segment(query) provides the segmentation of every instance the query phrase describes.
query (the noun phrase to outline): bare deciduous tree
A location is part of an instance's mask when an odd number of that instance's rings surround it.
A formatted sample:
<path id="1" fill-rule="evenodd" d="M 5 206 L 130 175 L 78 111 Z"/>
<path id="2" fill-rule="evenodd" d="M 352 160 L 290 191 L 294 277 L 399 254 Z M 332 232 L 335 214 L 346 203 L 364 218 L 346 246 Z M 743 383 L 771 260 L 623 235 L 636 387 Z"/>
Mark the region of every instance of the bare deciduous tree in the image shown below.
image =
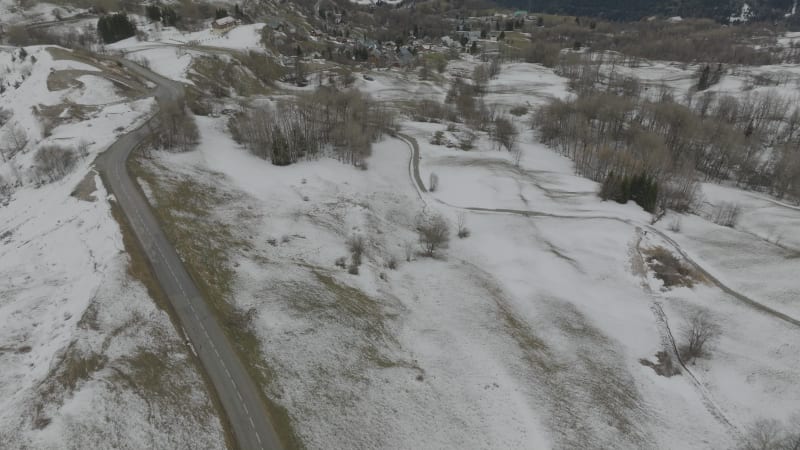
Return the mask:
<path id="1" fill-rule="evenodd" d="M 72 170 L 77 161 L 75 151 L 69 148 L 52 145 L 48 145 L 40 148 L 34 156 L 35 170 L 35 175 L 41 180 L 45 180 L 51 182 L 56 181 L 62 178 Z"/>
<path id="2" fill-rule="evenodd" d="M 693 315 L 684 326 L 682 330 L 682 336 L 684 340 L 684 344 L 680 355 L 688 360 L 703 356 L 709 344 L 718 338 L 721 333 L 720 327 L 712 321 L 709 315 L 705 312 L 701 311 Z"/>
<path id="3" fill-rule="evenodd" d="M 351 260 L 352 264 L 356 266 L 360 266 L 362 262 L 362 256 L 364 252 L 365 246 L 365 241 L 362 235 L 355 234 L 349 237 L 346 243 L 348 248 L 348 249 L 351 254 Z"/>
<path id="4" fill-rule="evenodd" d="M 501 60 L 497 57 L 491 59 L 488 69 L 488 75 L 491 80 L 497 78 L 501 70 L 500 61 Z"/>
<path id="5" fill-rule="evenodd" d="M 485 65 L 481 64 L 474 68 L 472 76 L 474 93 L 480 96 L 485 94 L 489 78 L 488 70 Z"/>
<path id="6" fill-rule="evenodd" d="M 726 202 L 723 202 L 714 207 L 711 218 L 713 222 L 719 225 L 731 228 L 735 227 L 741 214 L 741 208 L 738 204 Z"/>
<path id="7" fill-rule="evenodd" d="M 89 148 L 91 144 L 86 140 L 84 139 L 80 139 L 77 144 L 76 147 L 76 152 L 78 156 L 82 159 L 84 159 L 88 156 L 89 152 Z"/>
<path id="8" fill-rule="evenodd" d="M 449 237 L 450 229 L 447 220 L 441 215 L 436 213 L 430 214 L 421 213 L 417 218 L 416 225 L 419 241 L 426 256 L 433 257 L 437 249 L 446 248 L 449 241 Z"/>
<path id="9" fill-rule="evenodd" d="M 25 130 L 18 126 L 14 126 L 5 132 L 5 143 L 1 152 L 2 154 L 3 161 L 11 159 L 18 153 L 22 152 L 28 144 L 28 136 Z"/>
<path id="10" fill-rule="evenodd" d="M 518 137 L 518 132 L 512 121 L 504 117 L 499 117 L 494 120 L 494 126 L 491 134 L 492 138 L 496 143 L 498 147 L 503 147 L 509 152 L 513 151 Z"/>
<path id="11" fill-rule="evenodd" d="M 193 117 L 183 104 L 173 101 L 162 101 L 159 103 L 158 124 L 158 128 L 154 130 L 153 141 L 154 146 L 167 150 L 178 151 L 189 151 L 193 149 L 199 141 L 199 131 Z"/>
<path id="12" fill-rule="evenodd" d="M 406 241 L 403 247 L 406 260 L 406 262 L 411 262 L 414 256 L 414 253 L 415 245 L 413 241 Z"/>
<path id="13" fill-rule="evenodd" d="M 774 419 L 762 419 L 757 421 L 747 428 L 746 432 L 743 436 L 742 441 L 737 448 L 739 450 L 796 450 L 800 449 L 800 413 L 795 413 L 786 424 Z"/>
<path id="14" fill-rule="evenodd" d="M 466 226 L 466 220 L 464 212 L 459 212 L 457 219 L 457 236 L 462 239 L 469 237 L 471 233 L 469 229 Z"/>
<path id="15" fill-rule="evenodd" d="M 431 192 L 435 192 L 438 188 L 439 184 L 439 178 L 437 174 L 435 172 L 431 172 L 430 176 L 429 177 L 429 186 L 428 190 Z"/>

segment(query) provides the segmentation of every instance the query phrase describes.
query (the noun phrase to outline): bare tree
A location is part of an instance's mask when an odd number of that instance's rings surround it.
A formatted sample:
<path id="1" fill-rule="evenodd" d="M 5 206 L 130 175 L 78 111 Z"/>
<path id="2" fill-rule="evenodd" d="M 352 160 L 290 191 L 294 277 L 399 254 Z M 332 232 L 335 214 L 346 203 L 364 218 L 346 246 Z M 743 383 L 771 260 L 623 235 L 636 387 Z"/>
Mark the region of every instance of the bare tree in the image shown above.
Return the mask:
<path id="1" fill-rule="evenodd" d="M 427 189 L 431 192 L 435 192 L 438 188 L 439 184 L 439 179 L 438 175 L 434 172 L 432 172 L 429 177 L 429 189 Z"/>
<path id="2" fill-rule="evenodd" d="M 747 428 L 746 432 L 742 437 L 742 441 L 736 449 L 743 450 L 796 450 L 800 449 L 800 413 L 796 413 L 785 423 L 772 419 L 762 419 L 755 422 Z"/>
<path id="3" fill-rule="evenodd" d="M 488 69 L 488 75 L 491 80 L 497 78 L 501 70 L 500 61 L 499 57 L 495 57 L 491 59 Z"/>
<path id="4" fill-rule="evenodd" d="M 447 220 L 441 215 L 436 213 L 432 214 L 421 213 L 417 218 L 416 225 L 419 241 L 423 249 L 424 254 L 430 257 L 434 256 L 437 249 L 445 248 L 449 242 L 449 237 L 450 229 Z"/>
<path id="5" fill-rule="evenodd" d="M 738 204 L 726 202 L 723 202 L 714 207 L 711 218 L 714 223 L 731 228 L 735 227 L 741 214 L 741 208 Z"/>
<path id="6" fill-rule="evenodd" d="M 56 181 L 62 178 L 73 169 L 77 161 L 75 151 L 69 148 L 52 145 L 40 147 L 34 156 L 35 170 L 35 174 L 40 180 L 45 179 L 50 182 Z"/>
<path id="7" fill-rule="evenodd" d="M 487 86 L 489 78 L 488 70 L 485 65 L 481 64 L 474 68 L 472 76 L 473 83 L 473 87 L 475 94 L 482 96 L 486 91 Z"/>
<path id="8" fill-rule="evenodd" d="M 355 234 L 350 237 L 346 242 L 348 249 L 351 254 L 351 260 L 352 264 L 356 266 L 360 266 L 362 262 L 362 256 L 364 252 L 365 246 L 365 241 L 362 235 Z"/>
<path id="9" fill-rule="evenodd" d="M 22 152 L 28 143 L 28 136 L 25 130 L 18 126 L 14 126 L 5 132 L 5 143 L 4 148 L 2 151 L 2 155 L 3 161 L 13 158 L 18 153 Z"/>
<path id="10" fill-rule="evenodd" d="M 469 237 L 471 233 L 469 229 L 466 226 L 466 220 L 464 212 L 459 212 L 457 218 L 457 236 L 462 239 Z"/>
<path id="11" fill-rule="evenodd" d="M 720 327 L 712 321 L 710 317 L 706 312 L 701 311 L 694 314 L 683 327 L 682 331 L 682 335 L 684 339 L 684 344 L 682 348 L 681 355 L 688 360 L 703 356 L 709 344 L 717 339 L 721 333 Z"/>
<path id="12" fill-rule="evenodd" d="M 776 450 L 783 449 L 782 444 L 783 427 L 779 421 L 772 419 L 763 419 L 757 421 L 749 427 L 743 441 L 738 448 L 741 450 Z"/>
<path id="13" fill-rule="evenodd" d="M 518 132 L 512 121 L 504 117 L 499 117 L 494 120 L 494 126 L 491 134 L 498 147 L 503 147 L 509 152 L 513 151 L 517 141 L 518 136 Z"/>
<path id="14" fill-rule="evenodd" d="M 188 151 L 193 149 L 199 141 L 199 131 L 194 118 L 184 105 L 175 101 L 163 101 L 159 103 L 159 114 L 158 129 L 154 136 L 154 145 L 166 150 L 179 151 Z"/>
<path id="15" fill-rule="evenodd" d="M 76 151 L 78 156 L 83 160 L 89 155 L 89 148 L 91 144 L 85 139 L 80 139 L 76 146 Z"/>

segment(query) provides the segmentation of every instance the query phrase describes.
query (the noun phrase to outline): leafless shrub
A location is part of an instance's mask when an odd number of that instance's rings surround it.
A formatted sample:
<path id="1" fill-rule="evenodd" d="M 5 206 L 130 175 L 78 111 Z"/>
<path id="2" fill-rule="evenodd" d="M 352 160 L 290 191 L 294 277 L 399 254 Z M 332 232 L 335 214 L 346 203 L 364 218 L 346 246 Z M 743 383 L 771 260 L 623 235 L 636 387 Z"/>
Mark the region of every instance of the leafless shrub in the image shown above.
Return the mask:
<path id="1" fill-rule="evenodd" d="M 738 450 L 795 450 L 800 449 L 800 413 L 795 413 L 786 424 L 774 419 L 762 419 L 757 421 L 748 427 L 745 433 L 742 437 L 742 441 L 737 447 Z"/>
<path id="2" fill-rule="evenodd" d="M 501 71 L 500 60 L 497 56 L 496 58 L 492 58 L 488 67 L 488 75 L 491 80 L 497 78 Z"/>
<path id="3" fill-rule="evenodd" d="M 3 161 L 11 159 L 17 154 L 23 151 L 29 142 L 27 133 L 24 129 L 18 126 L 13 126 L 5 133 L 3 146 L 0 149 Z"/>
<path id="4" fill-rule="evenodd" d="M 1 108 L 0 109 L 0 128 L 4 125 L 13 117 L 13 113 L 11 111 Z M 1 87 L 2 83 L 0 83 Z"/>
<path id="5" fill-rule="evenodd" d="M 684 343 L 681 349 L 681 355 L 685 360 L 690 361 L 704 355 L 709 345 L 719 338 L 721 331 L 720 327 L 712 321 L 711 317 L 706 313 L 701 311 L 696 313 L 686 322 L 681 331 Z"/>
<path id="6" fill-rule="evenodd" d="M 439 179 L 438 175 L 434 172 L 432 172 L 429 177 L 429 189 L 427 189 L 431 192 L 435 192 L 438 189 L 439 185 Z"/>
<path id="7" fill-rule="evenodd" d="M 446 120 L 457 120 L 457 115 L 454 109 L 449 105 L 440 103 L 436 101 L 427 99 L 424 99 L 414 104 L 411 113 L 413 120 L 421 122 L 438 122 Z"/>
<path id="8" fill-rule="evenodd" d="M 450 229 L 447 220 L 441 215 L 437 213 L 429 214 L 421 213 L 417 218 L 416 225 L 419 241 L 426 256 L 433 257 L 437 249 L 446 248 L 449 241 L 449 235 Z"/>
<path id="9" fill-rule="evenodd" d="M 48 145 L 40 148 L 34 156 L 35 172 L 38 179 L 42 181 L 53 182 L 62 178 L 70 172 L 74 167 L 77 161 L 76 155 L 74 149 L 52 145 Z"/>
<path id="10" fill-rule="evenodd" d="M 411 241 L 407 241 L 404 245 L 404 252 L 406 260 L 406 262 L 411 262 L 414 256 L 414 254 L 415 244 Z"/>
<path id="11" fill-rule="evenodd" d="M 396 256 L 392 255 L 390 256 L 389 256 L 386 262 L 386 267 L 392 270 L 396 270 L 398 266 L 398 261 Z"/>
<path id="12" fill-rule="evenodd" d="M 741 213 L 741 208 L 738 204 L 726 202 L 722 202 L 715 206 L 711 214 L 711 218 L 713 222 L 719 225 L 732 228 L 736 226 Z"/>
<path id="13" fill-rule="evenodd" d="M 76 152 L 79 157 L 83 160 L 89 155 L 89 148 L 91 144 L 85 139 L 80 139 L 76 145 Z"/>
<path id="14" fill-rule="evenodd" d="M 359 273 L 359 266 L 354 264 L 351 264 L 348 268 L 348 273 L 352 275 L 358 275 Z"/>
<path id="15" fill-rule="evenodd" d="M 461 212 L 458 214 L 457 225 L 457 236 L 462 239 L 469 237 L 471 233 L 469 229 L 466 226 L 465 213 Z"/>
<path id="16" fill-rule="evenodd" d="M 681 231 L 682 225 L 682 220 L 680 216 L 675 216 L 670 222 L 668 226 L 668 229 L 673 232 L 678 233 Z"/>
<path id="17" fill-rule="evenodd" d="M 504 117 L 499 117 L 494 120 L 491 136 L 499 148 L 504 147 L 507 151 L 511 151 L 514 149 L 518 136 L 518 132 L 512 121 Z"/>
<path id="18" fill-rule="evenodd" d="M 355 234 L 349 237 L 346 243 L 348 250 L 351 255 L 351 261 L 353 265 L 360 266 L 362 262 L 362 256 L 364 252 L 365 248 L 365 241 L 363 236 Z"/>
<path id="19" fill-rule="evenodd" d="M 486 93 L 486 90 L 489 79 L 489 72 L 486 66 L 481 64 L 474 68 L 472 76 L 474 94 L 481 96 Z"/>
<path id="20" fill-rule="evenodd" d="M 12 184 L 7 182 L 1 175 L 0 177 L 0 205 L 5 204 L 13 192 L 13 188 Z"/>
<path id="21" fill-rule="evenodd" d="M 458 145 L 459 149 L 466 151 L 471 151 L 474 147 L 474 142 L 477 137 L 474 133 L 468 131 L 463 133 L 459 140 L 459 144 Z"/>
<path id="22" fill-rule="evenodd" d="M 193 116 L 185 107 L 182 103 L 174 101 L 163 101 L 159 102 L 158 123 L 157 129 L 154 130 L 151 136 L 154 147 L 172 151 L 182 151 L 184 152 L 192 150 L 199 142 L 199 131 Z"/>
<path id="23" fill-rule="evenodd" d="M 343 256 L 338 258 L 335 261 L 335 265 L 338 267 L 343 268 L 343 269 L 347 267 L 347 258 Z"/>

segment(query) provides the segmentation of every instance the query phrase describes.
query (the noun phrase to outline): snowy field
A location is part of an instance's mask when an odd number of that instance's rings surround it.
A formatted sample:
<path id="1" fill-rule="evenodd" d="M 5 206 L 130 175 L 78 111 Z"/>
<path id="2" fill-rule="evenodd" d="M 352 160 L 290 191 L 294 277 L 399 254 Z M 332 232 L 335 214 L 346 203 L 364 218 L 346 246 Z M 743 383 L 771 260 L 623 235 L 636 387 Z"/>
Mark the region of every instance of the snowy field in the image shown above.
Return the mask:
<path id="1" fill-rule="evenodd" d="M 224 445 L 223 430 L 194 362 L 166 312 L 158 307 L 142 283 L 132 275 L 119 226 L 111 214 L 111 200 L 91 168 L 91 161 L 123 132 L 138 126 L 149 113 L 153 99 L 133 99 L 102 75 L 101 68 L 69 59 L 55 59 L 46 48 L 28 46 L 24 60 L 17 49 L 0 51 L 0 67 L 12 83 L 1 96 L 0 106 L 11 113 L 0 134 L 22 129 L 28 142 L 20 152 L 0 163 L 0 177 L 14 187 L 12 195 L 0 208 L 0 362 L 0 441 L 14 448 L 172 448 L 189 443 L 194 447 L 218 448 Z M 34 172 L 36 150 L 45 145 L 77 146 L 82 141 L 86 148 L 73 170 L 59 181 L 38 186 L 40 178 Z"/>
<path id="2" fill-rule="evenodd" d="M 794 411 L 800 399 L 793 380 L 800 375 L 797 354 L 800 332 L 797 328 L 756 311 L 708 284 L 667 289 L 652 274 L 633 271 L 635 255 L 670 242 L 641 232 L 648 227 L 649 217 L 634 206 L 601 201 L 594 195 L 595 183 L 573 176 L 570 163 L 525 137 L 521 168 L 515 168 L 508 155 L 483 144 L 470 153 L 425 144 L 437 125 L 407 122 L 402 129 L 420 141 L 423 180 L 430 171 L 438 171 L 442 189 L 421 198 L 408 175 L 409 147 L 402 141 L 390 138 L 376 145 L 366 172 L 325 159 L 278 168 L 247 154 L 226 135 L 224 120 L 198 118 L 203 142 L 198 151 L 183 155 L 161 154 L 156 158 L 163 176 L 197 180 L 229 193 L 237 200 L 211 219 L 230 222 L 241 210 L 255 219 L 234 225 L 253 251 L 235 255 L 237 307 L 257 312 L 253 325 L 263 342 L 263 357 L 278 375 L 268 390 L 287 407 L 296 431 L 308 447 L 455 448 L 573 448 L 591 445 L 619 448 L 716 448 L 733 446 L 738 433 L 761 416 L 782 419 Z M 674 334 L 696 309 L 708 310 L 724 331 L 710 358 L 690 367 L 692 372 L 666 379 L 640 363 L 663 349 L 665 326 L 652 308 L 661 304 Z M 461 212 L 472 236 L 452 242 L 441 259 L 405 258 L 405 246 L 414 240 L 414 216 L 424 209 L 441 211 L 455 224 Z M 356 277 L 332 264 L 347 253 L 345 240 L 356 233 L 367 240 L 366 261 Z M 475 211 L 468 208 L 533 211 L 565 217 L 527 217 L 507 211 Z M 711 273 L 723 272 L 716 259 L 701 258 Z M 681 244 L 696 234 L 685 217 Z M 723 251 L 709 243 L 705 251 L 716 255 Z M 396 271 L 387 267 L 390 260 L 399 261 Z"/>
<path id="3" fill-rule="evenodd" d="M 269 366 L 267 394 L 287 409 L 293 428 L 307 448 L 732 448 L 745 428 L 760 418 L 784 419 L 800 410 L 800 328 L 744 303 L 691 269 L 692 283 L 670 286 L 658 277 L 648 256 L 663 250 L 684 267 L 693 267 L 681 252 L 730 289 L 799 320 L 800 288 L 793 282 L 800 265 L 800 208 L 736 188 L 703 184 L 704 210 L 680 217 L 680 231 L 671 231 L 672 213 L 656 224 L 637 205 L 600 201 L 596 183 L 575 175 L 572 162 L 540 144 L 529 126 L 533 109 L 550 99 L 571 96 L 566 80 L 540 65 L 505 64 L 499 77 L 489 82 L 485 102 L 503 112 L 524 105 L 529 111 L 513 120 L 519 131 L 520 160 L 497 148 L 480 132 L 471 152 L 429 143 L 435 131 L 456 138 L 446 125 L 401 120 L 401 131 L 419 142 L 420 176 L 427 186 L 432 173 L 440 180 L 435 192 L 421 193 L 410 174 L 411 146 L 404 139 L 387 137 L 375 145 L 366 171 L 326 158 L 278 168 L 249 154 L 228 135 L 225 118 L 196 117 L 202 138 L 198 150 L 182 154 L 158 152 L 140 162 L 155 179 L 139 180 L 154 205 L 166 186 L 199 186 L 196 203 L 213 194 L 223 200 L 200 218 L 225 229 L 235 247 L 228 250 L 233 305 L 245 314 L 257 336 L 259 357 Z M 180 334 L 130 269 L 120 228 L 111 215 L 112 200 L 91 171 L 91 159 L 148 114 L 153 100 L 114 81 L 97 66 L 55 57 L 45 49 L 30 47 L 26 59 L 13 49 L 0 50 L 0 68 L 7 67 L 2 107 L 12 113 L 0 133 L 22 128 L 31 140 L 22 152 L 0 165 L 0 176 L 20 185 L 0 213 L 0 389 L 0 442 L 20 442 L 33 447 L 56 448 L 65 441 L 76 447 L 170 448 L 189 441 L 192 448 L 224 447 L 222 427 Z M 258 48 L 260 24 L 237 27 L 227 36 L 149 29 L 149 41 L 125 40 L 108 47 L 148 61 L 153 70 L 185 83 L 194 56 Z M 355 87 L 388 104 L 444 98 L 450 78 L 470 72 L 478 61 L 468 56 L 429 82 L 410 70 L 376 70 L 356 79 Z M 722 332 L 709 354 L 669 378 L 648 367 L 697 311 L 705 311 Z M 40 187 L 32 172 L 35 149 L 46 144 L 77 145 L 89 135 L 88 154 L 65 179 Z M 469 228 L 470 237 L 453 239 L 436 259 L 420 256 L 415 229 L 416 216 L 434 211 Z M 637 76 L 650 90 L 666 84 L 682 100 L 698 67 L 644 61 L 638 68 L 615 67 L 618 74 Z M 735 72 L 711 90 L 736 95 L 759 73 L 796 77 L 798 66 L 776 66 Z M 334 263 L 349 254 L 346 242 L 355 235 L 365 239 L 364 263 L 354 275 Z M 742 216 L 734 229 L 714 225 L 707 216 L 722 201 L 741 205 Z M 755 87 L 751 91 L 796 96 L 793 82 Z"/>

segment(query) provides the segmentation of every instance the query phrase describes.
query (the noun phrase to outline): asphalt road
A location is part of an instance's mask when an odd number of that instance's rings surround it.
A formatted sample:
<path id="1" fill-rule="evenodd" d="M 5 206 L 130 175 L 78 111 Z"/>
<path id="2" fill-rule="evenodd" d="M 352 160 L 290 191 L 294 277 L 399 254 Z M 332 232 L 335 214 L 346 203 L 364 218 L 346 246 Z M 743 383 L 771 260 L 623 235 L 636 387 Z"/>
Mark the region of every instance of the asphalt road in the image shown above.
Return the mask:
<path id="1" fill-rule="evenodd" d="M 282 449 L 277 434 L 269 421 L 269 415 L 256 385 L 247 372 L 245 368 L 173 247 L 167 239 L 144 196 L 131 179 L 126 168 L 126 162 L 133 149 L 148 135 L 148 127 L 145 125 L 121 137 L 96 160 L 96 167 L 104 179 L 107 188 L 113 194 L 131 226 L 157 278 L 168 298 L 195 352 L 199 358 L 220 400 L 238 446 L 243 449 Z M 133 63 L 119 59 L 127 69 L 157 84 L 156 95 L 158 99 L 178 99 L 184 94 L 181 85 L 151 72 Z"/>

